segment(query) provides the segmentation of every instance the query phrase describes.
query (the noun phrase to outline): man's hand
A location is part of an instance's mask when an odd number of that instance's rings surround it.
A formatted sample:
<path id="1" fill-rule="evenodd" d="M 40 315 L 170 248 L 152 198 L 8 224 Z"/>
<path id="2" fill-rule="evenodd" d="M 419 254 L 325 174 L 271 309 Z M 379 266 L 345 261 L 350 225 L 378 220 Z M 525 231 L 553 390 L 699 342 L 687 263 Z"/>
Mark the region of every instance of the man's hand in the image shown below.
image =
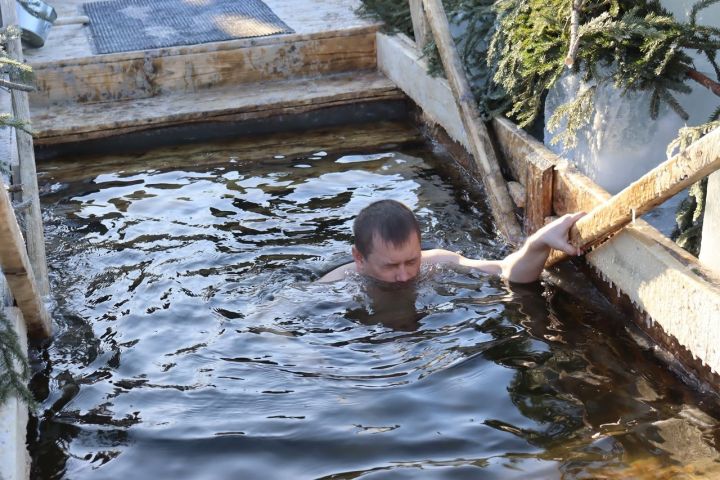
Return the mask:
<path id="1" fill-rule="evenodd" d="M 547 247 L 561 251 L 573 256 L 582 254 L 580 249 L 569 243 L 569 231 L 576 222 L 585 215 L 584 211 L 571 214 L 566 214 L 538 230 L 528 241 L 529 242 L 534 240 Z"/>
<path id="2" fill-rule="evenodd" d="M 569 229 L 585 214 L 582 212 L 571 214 L 566 214 L 540 229 L 528 238 L 521 249 L 505 258 L 502 262 L 502 276 L 513 282 L 525 283 L 535 281 L 540 277 L 551 249 L 560 250 L 570 255 L 580 255 L 582 251 L 568 242 Z"/>

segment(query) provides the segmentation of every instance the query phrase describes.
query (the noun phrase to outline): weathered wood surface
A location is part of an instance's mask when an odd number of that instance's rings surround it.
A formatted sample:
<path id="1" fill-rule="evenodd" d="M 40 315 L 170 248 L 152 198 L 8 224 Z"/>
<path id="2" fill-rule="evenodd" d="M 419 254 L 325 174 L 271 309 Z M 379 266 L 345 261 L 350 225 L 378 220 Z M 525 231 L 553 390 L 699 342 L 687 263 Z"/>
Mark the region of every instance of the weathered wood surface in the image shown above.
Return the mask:
<path id="1" fill-rule="evenodd" d="M 294 78 L 323 76 L 338 73 L 376 69 L 375 39 L 377 26 L 342 30 L 334 30 L 315 35 L 271 37 L 261 40 L 198 45 L 187 47 L 97 56 L 76 61 L 55 62 L 48 64 L 33 64 L 38 90 L 31 94 L 31 102 L 34 108 L 63 104 L 116 101 L 146 98 L 171 93 L 189 93 L 211 88 L 236 87 L 241 84 L 265 82 Z"/>
<path id="2" fill-rule="evenodd" d="M 4 480 L 27 480 L 29 476 L 30 459 L 26 447 L 26 437 L 28 417 L 28 410 L 27 405 L 16 397 L 11 397 L 4 404 L 0 404 L 0 477 Z M 17 308 L 4 308 L 4 312 L 10 321 L 19 337 L 21 349 L 27 352 L 27 334 L 25 330 L 24 322 Z"/>
<path id="3" fill-rule="evenodd" d="M 418 50 L 422 51 L 425 46 L 431 39 L 431 34 L 423 6 L 422 0 L 409 0 L 413 32 Z"/>
<path id="4" fill-rule="evenodd" d="M 441 125 L 451 138 L 470 151 L 470 146 L 451 89 L 446 79 L 438 77 L 432 77 L 427 74 L 427 63 L 410 39 L 402 34 L 390 36 L 382 33 L 377 33 L 377 43 L 378 69 L 413 100 L 423 111 L 424 118 L 427 122 Z"/>
<path id="5" fill-rule="evenodd" d="M 280 18 L 300 35 L 315 34 L 326 31 L 367 26 L 376 22 L 358 17 L 355 11 L 360 5 L 360 0 L 265 0 L 265 2 Z M 93 56 L 89 40 L 89 27 L 81 24 L 55 26 L 51 29 L 44 47 L 27 52 L 28 60 L 34 65 L 40 63 L 82 58 L 89 58 Z M 88 0 L 65 0 L 52 3 L 60 18 L 82 15 L 81 5 Z M 228 42 L 218 42 L 207 46 L 221 45 Z M 257 41 L 274 37 L 265 37 L 256 39 Z"/>
<path id="6" fill-rule="evenodd" d="M 236 122 L 253 119 L 308 112 L 324 108 L 360 102 L 396 100 L 404 96 L 388 79 L 376 73 L 355 74 L 312 79 L 262 84 L 243 85 L 242 89 L 234 88 L 207 90 L 189 95 L 170 95 L 109 104 L 83 104 L 71 106 L 59 106 L 36 110 L 33 117 L 36 131 L 36 145 L 47 145 L 100 138 L 154 128 L 198 122 Z"/>
<path id="7" fill-rule="evenodd" d="M 715 272 L 720 276 L 720 172 L 716 172 L 709 177 L 708 181 L 702 230 L 702 242 L 699 257 L 701 263 Z"/>
<path id="8" fill-rule="evenodd" d="M 38 291 L 43 297 L 49 293 L 49 284 L 47 268 L 43 225 L 38 190 L 33 141 L 31 135 L 25 131 L 17 129 L 15 133 L 19 163 L 19 183 L 22 187 L 21 201 L 29 205 L 23 216 L 27 250 Z M 21 121 L 30 123 L 30 114 L 27 92 L 12 89 L 11 94 L 14 117 Z M 4 27 L 17 24 L 16 5 L 13 0 L 0 0 L 0 10 Z M 9 56 L 22 62 L 24 58 L 20 38 L 8 40 L 7 48 Z"/>
<path id="9" fill-rule="evenodd" d="M 4 185 L 0 185 L 0 266 L 6 278 L 7 283 L 18 307 L 22 313 L 27 325 L 28 334 L 34 338 L 45 338 L 51 336 L 51 322 L 50 317 L 43 303 L 37 286 L 35 282 L 22 235 L 19 229 L 10 198 Z"/>
<path id="10" fill-rule="evenodd" d="M 526 200 L 526 191 L 524 186 L 518 182 L 512 181 L 508 183 L 508 187 L 509 193 L 513 201 L 518 208 L 524 208 Z"/>
<path id="11" fill-rule="evenodd" d="M 630 222 L 694 183 L 720 168 L 720 127 L 694 143 L 681 153 L 662 163 L 602 204 L 596 207 L 577 222 L 570 232 L 570 242 L 576 246 L 585 249 L 602 241 Z M 546 265 L 550 266 L 568 257 L 560 252 L 553 252 Z"/>
<path id="12" fill-rule="evenodd" d="M 287 160 L 274 160 L 272 152 L 281 153 L 288 158 L 314 154 L 320 151 L 333 152 L 354 151 L 381 148 L 388 145 L 404 145 L 424 142 L 423 138 L 418 129 L 403 122 L 379 122 L 377 123 L 319 129 L 314 129 L 301 136 L 294 132 L 225 140 L 221 142 L 203 143 L 192 146 L 187 145 L 154 149 L 139 155 L 131 165 L 127 165 L 127 156 L 107 154 L 103 156 L 93 155 L 91 163 L 84 158 L 62 158 L 42 163 L 43 174 L 51 182 L 67 183 L 92 179 L 100 175 L 116 173 L 121 170 L 126 176 L 150 169 L 163 169 L 206 168 L 216 165 L 228 165 L 230 158 L 234 159 L 233 166 L 258 162 L 278 162 L 284 165 Z M 338 163 L 338 169 L 346 168 Z"/>
<path id="13" fill-rule="evenodd" d="M 524 217 L 524 230 L 528 236 L 544 225 L 545 218 L 552 215 L 553 208 L 552 203 L 555 165 L 562 161 L 556 155 L 548 155 L 547 149 L 541 144 L 537 147 L 531 136 L 512 122 L 504 118 L 496 117 L 493 121 L 493 127 L 501 151 L 514 176 L 525 186 L 526 194 Z"/>
<path id="14" fill-rule="evenodd" d="M 514 207 L 510 197 L 495 154 L 492 143 L 486 128 L 481 119 L 471 90 L 449 29 L 449 24 L 441 0 L 423 0 L 424 7 L 447 77 L 460 111 L 463 124 L 470 140 L 471 150 L 482 174 L 481 178 L 485 187 L 496 225 L 510 243 L 518 244 L 523 236 L 515 215 Z"/>

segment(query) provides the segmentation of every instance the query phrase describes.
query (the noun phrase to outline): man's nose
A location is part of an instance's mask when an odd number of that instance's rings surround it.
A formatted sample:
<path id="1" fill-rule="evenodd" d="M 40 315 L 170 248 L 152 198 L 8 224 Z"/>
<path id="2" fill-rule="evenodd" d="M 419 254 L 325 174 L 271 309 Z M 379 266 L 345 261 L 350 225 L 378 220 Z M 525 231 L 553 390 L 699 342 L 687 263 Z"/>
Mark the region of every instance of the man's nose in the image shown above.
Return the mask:
<path id="1" fill-rule="evenodd" d="M 396 277 L 396 281 L 400 282 L 404 282 L 410 280 L 411 276 L 406 266 L 402 265 L 400 265 L 397 272 Z"/>

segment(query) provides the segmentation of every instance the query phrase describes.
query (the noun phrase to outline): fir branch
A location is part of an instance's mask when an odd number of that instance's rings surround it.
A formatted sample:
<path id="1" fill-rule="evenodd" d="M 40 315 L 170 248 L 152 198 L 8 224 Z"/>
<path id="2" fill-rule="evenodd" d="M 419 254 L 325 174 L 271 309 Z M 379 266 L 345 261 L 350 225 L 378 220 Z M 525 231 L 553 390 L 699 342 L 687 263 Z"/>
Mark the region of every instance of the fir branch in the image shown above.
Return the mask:
<path id="1" fill-rule="evenodd" d="M 716 95 L 720 97 L 720 84 L 707 77 L 707 76 L 693 69 L 689 69 L 687 73 L 687 77 L 695 81 L 708 89 Z"/>
<path id="2" fill-rule="evenodd" d="M 28 361 L 25 354 L 22 350 L 18 336 L 11 323 L 0 307 L 0 405 L 4 404 L 11 395 L 16 395 L 28 404 L 31 408 L 35 408 L 35 402 L 27 386 L 30 373 L 30 369 Z"/>
<path id="3" fill-rule="evenodd" d="M 384 21 L 386 30 L 392 32 L 401 32 L 414 39 L 410 8 L 408 0 L 362 0 L 362 3 L 356 12 L 363 17 Z"/>
<path id="4" fill-rule="evenodd" d="M 703 136 L 717 128 L 720 128 L 720 120 L 716 119 L 702 125 L 691 127 L 684 127 L 679 130 L 678 135 L 668 146 L 666 152 L 667 158 L 670 158 L 676 154 L 685 150 L 689 145 L 703 137 Z M 712 115 L 720 114 L 720 108 Z"/>
<path id="5" fill-rule="evenodd" d="M 559 106 L 547 122 L 547 127 L 549 132 L 554 133 L 562 128 L 562 132 L 553 136 L 550 143 L 554 145 L 562 143 L 565 149 L 574 148 L 577 143 L 577 132 L 583 127 L 589 124 L 594 108 L 594 99 L 596 90 L 596 86 L 590 86 L 580 93 L 573 99 Z"/>
<path id="6" fill-rule="evenodd" d="M 701 0 L 694 4 L 692 8 L 689 15 L 689 21 L 690 25 L 696 25 L 697 15 L 700 11 L 710 6 L 719 2 L 720 0 Z"/>
<path id="7" fill-rule="evenodd" d="M 711 115 L 709 119 L 709 122 L 720 120 L 720 106 L 718 106 Z"/>

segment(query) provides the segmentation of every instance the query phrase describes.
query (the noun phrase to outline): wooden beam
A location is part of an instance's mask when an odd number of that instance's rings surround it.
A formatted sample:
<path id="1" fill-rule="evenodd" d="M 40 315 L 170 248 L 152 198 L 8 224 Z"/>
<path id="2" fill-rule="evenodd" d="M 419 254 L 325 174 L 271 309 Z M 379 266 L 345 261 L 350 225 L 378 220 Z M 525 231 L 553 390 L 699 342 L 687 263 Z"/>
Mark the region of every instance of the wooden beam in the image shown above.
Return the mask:
<path id="1" fill-rule="evenodd" d="M 427 22 L 427 18 L 422 4 L 422 0 L 409 0 L 410 9 L 415 43 L 419 51 L 423 50 L 425 46 L 431 38 L 431 33 Z"/>
<path id="2" fill-rule="evenodd" d="M 377 41 L 378 69 L 421 108 L 426 122 L 440 125 L 452 139 L 460 144 L 467 150 L 471 150 L 462 120 L 451 89 L 446 79 L 439 77 L 431 77 L 427 72 L 427 63 L 411 39 L 404 34 L 390 35 L 377 33 Z"/>
<path id="3" fill-rule="evenodd" d="M 555 166 L 563 162 L 560 158 L 552 153 L 542 144 L 512 122 L 502 117 L 495 117 L 492 123 L 494 132 L 504 158 L 508 164 L 515 178 L 523 184 L 526 192 L 524 226 L 526 235 L 530 235 L 544 225 L 544 219 L 553 214 L 553 202 L 554 174 Z"/>
<path id="4" fill-rule="evenodd" d="M 226 88 L 234 90 L 236 96 L 258 94 L 269 82 L 302 78 L 314 78 L 336 74 L 376 70 L 376 55 L 375 42 L 378 26 L 369 26 L 310 35 L 291 35 L 266 39 L 246 39 L 240 42 L 221 42 L 140 52 L 128 52 L 61 61 L 32 64 L 36 79 L 37 91 L 29 94 L 33 108 L 66 104 L 134 100 L 169 94 L 194 93 L 202 90 Z M 258 83 L 253 86 L 245 84 Z"/>
<path id="5" fill-rule="evenodd" d="M 37 180 L 33 142 L 31 135 L 22 130 L 16 129 L 16 137 L 20 172 L 19 179 L 22 186 L 21 202 L 29 202 L 29 208 L 24 215 L 24 221 L 27 250 L 38 291 L 41 296 L 49 295 L 49 285 L 42 218 Z M 26 123 L 30 123 L 30 113 L 27 93 L 19 90 L 11 90 L 14 117 Z M 0 10 L 2 18 L 3 27 L 17 24 L 16 11 L 16 3 L 12 0 L 0 0 Z M 7 50 L 10 57 L 22 62 L 24 62 L 20 38 L 8 40 Z"/>
<path id="6" fill-rule="evenodd" d="M 512 181 L 508 183 L 508 187 L 509 193 L 513 201 L 518 208 L 525 208 L 526 202 L 526 191 L 524 186 L 518 182 Z"/>
<path id="7" fill-rule="evenodd" d="M 576 246 L 585 249 L 601 242 L 635 219 L 694 183 L 720 168 L 720 128 L 717 128 L 674 157 L 662 163 L 604 203 L 595 208 L 577 222 L 570 232 L 570 241 Z M 551 266 L 568 256 L 557 251 L 552 253 L 546 265 Z"/>
<path id="8" fill-rule="evenodd" d="M 310 112 L 322 109 L 365 102 L 386 102 L 405 98 L 403 94 L 386 78 L 376 72 L 356 72 L 351 75 L 335 75 L 325 78 L 307 79 L 268 83 L 259 88 L 249 88 L 241 95 L 237 88 L 207 89 L 190 94 L 181 93 L 123 102 L 93 103 L 54 106 L 42 109 L 34 114 L 36 131 L 35 145 L 39 146 L 97 139 L 156 128 L 207 122 L 237 122 Z"/>
<path id="9" fill-rule="evenodd" d="M 550 164 L 542 167 L 537 163 L 528 161 L 525 185 L 525 195 L 524 230 L 526 235 L 531 235 L 544 225 L 545 218 L 552 215 L 552 210 L 554 166 Z"/>
<path id="10" fill-rule="evenodd" d="M 700 262 L 705 266 L 713 270 L 720 276 L 720 172 L 716 172 L 709 177 L 707 187 L 705 202 L 705 208 L 702 229 L 702 241 L 699 256 Z"/>
<path id="11" fill-rule="evenodd" d="M 29 335 L 34 338 L 48 338 L 51 334 L 51 322 L 50 317 L 43 303 L 33 275 L 23 239 L 8 194 L 4 185 L 0 185 L 0 265 L 16 303 L 24 317 Z"/>
<path id="12" fill-rule="evenodd" d="M 422 0 L 428 19 L 448 80 L 461 113 L 464 127 L 469 137 L 472 152 L 482 174 L 482 179 L 497 226 L 510 243 L 520 244 L 522 234 L 516 218 L 513 204 L 499 166 L 488 131 L 480 118 L 476 103 L 468 82 L 461 62 L 449 30 L 449 24 L 441 0 Z"/>

